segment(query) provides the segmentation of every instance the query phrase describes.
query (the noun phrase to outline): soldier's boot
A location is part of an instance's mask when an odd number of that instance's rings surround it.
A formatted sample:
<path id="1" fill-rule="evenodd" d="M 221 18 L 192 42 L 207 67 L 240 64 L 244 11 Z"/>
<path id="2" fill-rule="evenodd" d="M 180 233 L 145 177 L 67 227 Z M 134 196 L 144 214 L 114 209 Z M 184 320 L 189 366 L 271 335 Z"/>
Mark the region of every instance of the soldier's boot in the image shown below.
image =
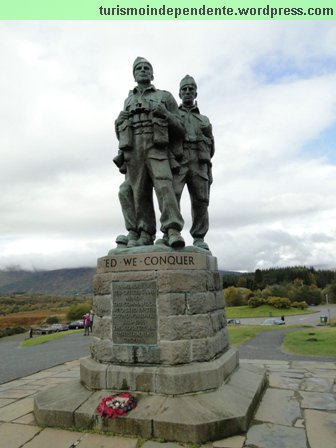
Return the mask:
<path id="1" fill-rule="evenodd" d="M 185 246 L 185 242 L 179 231 L 175 229 L 168 229 L 168 242 L 170 247 L 175 248 L 182 248 Z"/>
<path id="2" fill-rule="evenodd" d="M 135 231 L 131 231 L 133 230 L 129 231 L 128 235 L 118 235 L 116 239 L 117 247 L 118 248 L 126 248 L 131 241 L 135 241 L 139 238 L 139 234 Z"/>
<path id="3" fill-rule="evenodd" d="M 205 250 L 210 250 L 208 245 L 204 240 L 203 238 L 195 238 L 193 242 L 193 246 L 201 248 Z"/>
<path id="4" fill-rule="evenodd" d="M 118 235 L 116 239 L 117 247 L 118 248 L 126 248 L 128 243 L 128 237 L 125 235 Z"/>
<path id="5" fill-rule="evenodd" d="M 162 238 L 158 239 L 155 241 L 155 245 L 162 245 L 169 246 L 169 240 L 168 235 L 167 233 L 163 233 L 163 234 Z"/>
<path id="6" fill-rule="evenodd" d="M 132 240 L 128 243 L 127 247 L 133 247 L 140 246 L 153 245 L 153 235 L 151 235 L 148 233 L 144 231 L 141 231 L 140 237 L 136 240 Z"/>

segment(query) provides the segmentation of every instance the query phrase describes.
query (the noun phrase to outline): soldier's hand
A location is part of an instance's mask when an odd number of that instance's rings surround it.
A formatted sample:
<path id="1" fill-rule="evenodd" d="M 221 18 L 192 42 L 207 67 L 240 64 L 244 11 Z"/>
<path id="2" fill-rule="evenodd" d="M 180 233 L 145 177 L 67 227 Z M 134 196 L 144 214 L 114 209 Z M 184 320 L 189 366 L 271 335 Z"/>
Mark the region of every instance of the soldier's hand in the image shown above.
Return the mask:
<path id="1" fill-rule="evenodd" d="M 153 114 L 155 117 L 162 118 L 167 118 L 167 110 L 162 104 L 158 104 L 153 110 Z"/>

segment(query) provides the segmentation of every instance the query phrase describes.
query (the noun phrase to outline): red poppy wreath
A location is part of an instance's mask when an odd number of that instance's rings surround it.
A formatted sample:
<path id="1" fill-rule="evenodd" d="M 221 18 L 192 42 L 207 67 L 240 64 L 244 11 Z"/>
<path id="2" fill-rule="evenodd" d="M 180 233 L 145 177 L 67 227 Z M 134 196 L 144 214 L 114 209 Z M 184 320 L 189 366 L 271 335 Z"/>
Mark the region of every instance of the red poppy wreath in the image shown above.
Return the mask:
<path id="1" fill-rule="evenodd" d="M 136 407 L 137 403 L 135 398 L 127 392 L 123 392 L 118 395 L 112 395 L 101 399 L 99 404 L 96 409 L 96 410 L 101 417 L 108 417 L 113 419 L 125 414 Z"/>

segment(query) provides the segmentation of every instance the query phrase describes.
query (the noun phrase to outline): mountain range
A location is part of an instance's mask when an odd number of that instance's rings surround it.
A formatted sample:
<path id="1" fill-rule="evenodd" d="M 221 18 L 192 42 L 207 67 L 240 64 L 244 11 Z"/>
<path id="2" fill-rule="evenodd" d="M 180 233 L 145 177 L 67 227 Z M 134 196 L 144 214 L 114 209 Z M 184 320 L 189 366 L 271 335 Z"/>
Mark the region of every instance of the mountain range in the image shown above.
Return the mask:
<path id="1" fill-rule="evenodd" d="M 81 268 L 73 268 L 44 271 L 7 270 L 0 270 L 0 294 L 6 294 L 27 292 L 32 293 L 44 293 L 50 295 L 62 296 L 87 295 L 92 293 L 92 283 L 96 268 L 83 267 Z"/>
<path id="2" fill-rule="evenodd" d="M 93 278 L 97 268 L 85 267 L 80 268 L 71 268 L 43 271 L 28 271 L 20 269 L 14 269 L 0 270 L 0 294 L 27 293 L 42 293 L 50 295 L 61 296 L 87 295 L 92 293 L 92 286 Z M 231 274 L 239 275 L 240 273 L 229 271 L 218 271 L 223 275 L 227 275 Z"/>

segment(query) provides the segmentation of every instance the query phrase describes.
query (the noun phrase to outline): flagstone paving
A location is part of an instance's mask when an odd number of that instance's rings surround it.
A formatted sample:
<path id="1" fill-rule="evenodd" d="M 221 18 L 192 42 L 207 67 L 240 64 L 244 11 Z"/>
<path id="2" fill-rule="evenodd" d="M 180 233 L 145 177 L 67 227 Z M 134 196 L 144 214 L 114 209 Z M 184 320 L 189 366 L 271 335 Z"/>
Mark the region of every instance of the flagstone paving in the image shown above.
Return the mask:
<path id="1" fill-rule="evenodd" d="M 315 448 L 332 447 L 336 439 L 336 362 L 245 360 L 240 360 L 241 365 L 253 364 L 264 366 L 268 371 L 269 385 L 256 411 L 247 433 L 205 444 L 201 448 Z M 67 431 L 63 429 L 43 428 L 36 425 L 33 412 L 33 399 L 36 394 L 49 387 L 79 378 L 79 361 L 72 361 L 67 363 L 0 385 L 0 436 L 1 446 L 8 448 L 105 448 L 178 448 L 182 445 L 174 442 L 148 441 L 137 438 L 108 435 L 86 432 Z"/>

